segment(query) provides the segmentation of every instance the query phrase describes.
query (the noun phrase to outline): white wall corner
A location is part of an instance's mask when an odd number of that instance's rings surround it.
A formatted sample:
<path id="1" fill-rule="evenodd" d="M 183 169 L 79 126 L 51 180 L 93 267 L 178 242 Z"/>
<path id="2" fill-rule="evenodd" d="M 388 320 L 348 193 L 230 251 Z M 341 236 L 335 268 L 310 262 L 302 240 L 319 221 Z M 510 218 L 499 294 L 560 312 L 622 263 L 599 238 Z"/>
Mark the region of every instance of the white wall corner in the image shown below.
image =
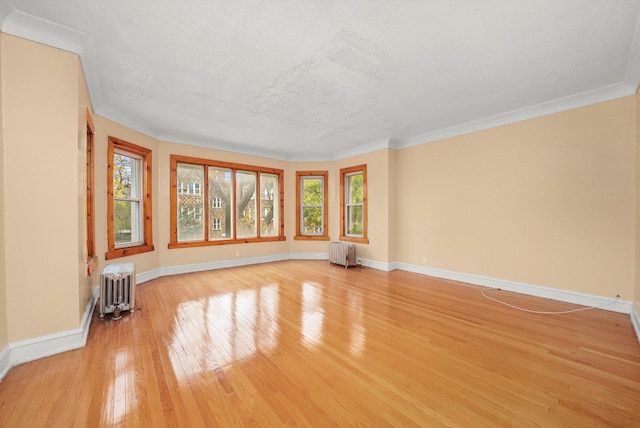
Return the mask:
<path id="1" fill-rule="evenodd" d="M 396 264 L 394 263 L 388 263 L 372 260 L 364 259 L 356 256 L 356 259 L 362 262 L 362 266 L 368 267 L 383 271 L 388 272 L 395 269 L 394 265 Z"/>
<path id="2" fill-rule="evenodd" d="M 632 304 L 631 314 L 630 315 L 632 324 L 639 342 L 640 342 L 640 312 L 635 304 Z"/>
<path id="3" fill-rule="evenodd" d="M 0 352 L 0 383 L 4 377 L 10 369 L 12 367 L 11 363 L 10 354 L 11 354 L 10 350 L 10 346 L 8 343 Z"/>

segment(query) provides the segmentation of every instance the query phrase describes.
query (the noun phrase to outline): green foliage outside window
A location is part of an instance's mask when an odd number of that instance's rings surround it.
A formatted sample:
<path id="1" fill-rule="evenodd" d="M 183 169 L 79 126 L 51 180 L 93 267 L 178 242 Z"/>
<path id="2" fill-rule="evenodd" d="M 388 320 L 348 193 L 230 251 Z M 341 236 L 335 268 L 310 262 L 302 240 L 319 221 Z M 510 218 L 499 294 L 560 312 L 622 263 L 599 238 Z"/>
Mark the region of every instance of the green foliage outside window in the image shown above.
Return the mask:
<path id="1" fill-rule="evenodd" d="M 323 191 L 324 184 L 322 178 L 302 178 L 303 190 L 302 212 L 303 222 L 303 233 L 308 234 L 322 233 L 323 221 L 323 213 L 322 209 L 323 205 Z"/>

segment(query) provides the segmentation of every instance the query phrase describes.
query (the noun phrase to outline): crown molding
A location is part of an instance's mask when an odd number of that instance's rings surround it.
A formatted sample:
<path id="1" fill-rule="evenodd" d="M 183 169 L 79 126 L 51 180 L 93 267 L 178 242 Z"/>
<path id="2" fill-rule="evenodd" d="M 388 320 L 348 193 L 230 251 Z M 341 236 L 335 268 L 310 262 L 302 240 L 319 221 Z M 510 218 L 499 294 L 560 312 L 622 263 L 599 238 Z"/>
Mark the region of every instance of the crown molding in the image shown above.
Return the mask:
<path id="1" fill-rule="evenodd" d="M 35 16 L 18 10 L 14 10 L 9 12 L 2 22 L 0 29 L 2 32 L 71 52 L 82 55 L 85 42 L 91 38 L 88 34 Z"/>
<path id="2" fill-rule="evenodd" d="M 16 36 L 78 54 L 80 58 L 94 109 L 97 114 L 162 141 L 198 146 L 212 149 L 252 155 L 284 161 L 334 161 L 365 154 L 384 149 L 394 149 L 398 150 L 521 121 L 636 94 L 640 80 L 640 15 L 637 19 L 626 70 L 623 81 L 600 88 L 535 105 L 476 120 L 444 129 L 440 129 L 403 139 L 387 138 L 332 154 L 308 153 L 303 154 L 274 151 L 267 148 L 242 148 L 233 143 L 179 134 L 164 135 L 151 127 L 130 117 L 117 113 L 105 103 L 101 86 L 97 74 L 98 67 L 93 38 L 88 34 L 9 7 L 0 8 L 0 18 L 4 16 L 0 25 L 0 31 Z"/>
<path id="3" fill-rule="evenodd" d="M 636 92 L 640 83 L 640 15 L 639 13 L 636 23 L 627 64 L 627 69 L 625 73 L 624 80 L 627 84 L 634 88 L 634 93 Z"/>
<path id="4" fill-rule="evenodd" d="M 335 157 L 330 160 L 338 160 L 345 159 L 351 157 L 365 154 L 380 150 L 393 148 L 393 139 L 388 138 L 360 146 L 341 152 L 337 153 Z"/>
<path id="5" fill-rule="evenodd" d="M 573 109 L 611 100 L 635 94 L 635 87 L 627 83 L 623 82 L 539 104 L 484 118 L 459 125 L 426 133 L 398 141 L 396 149 L 403 149 L 415 146 L 492 128 Z"/>

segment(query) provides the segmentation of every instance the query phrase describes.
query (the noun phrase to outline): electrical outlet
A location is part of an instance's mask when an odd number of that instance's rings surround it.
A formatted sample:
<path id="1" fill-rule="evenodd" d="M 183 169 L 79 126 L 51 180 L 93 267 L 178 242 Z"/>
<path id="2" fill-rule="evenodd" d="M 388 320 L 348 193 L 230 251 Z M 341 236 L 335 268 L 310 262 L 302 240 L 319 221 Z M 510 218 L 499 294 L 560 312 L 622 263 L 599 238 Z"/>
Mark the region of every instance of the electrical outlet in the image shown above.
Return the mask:
<path id="1" fill-rule="evenodd" d="M 424 256 L 422 258 L 422 263 L 426 263 L 425 264 L 427 263 L 427 258 L 428 257 Z"/>

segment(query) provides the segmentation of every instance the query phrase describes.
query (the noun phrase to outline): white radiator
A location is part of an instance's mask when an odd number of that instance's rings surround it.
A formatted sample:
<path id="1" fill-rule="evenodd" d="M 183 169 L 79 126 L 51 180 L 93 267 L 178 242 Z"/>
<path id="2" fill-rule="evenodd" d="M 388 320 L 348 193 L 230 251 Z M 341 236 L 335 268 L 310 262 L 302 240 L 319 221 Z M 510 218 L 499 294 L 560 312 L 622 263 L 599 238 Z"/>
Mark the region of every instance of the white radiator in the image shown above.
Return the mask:
<path id="1" fill-rule="evenodd" d="M 133 314 L 135 307 L 135 263 L 122 263 L 106 265 L 100 277 L 100 297 L 99 316 L 104 317 L 105 313 L 113 313 L 113 319 L 119 319 L 121 311 L 128 310 Z"/>
<path id="2" fill-rule="evenodd" d="M 330 242 L 329 247 L 329 263 L 331 264 L 335 263 L 336 264 L 345 266 L 345 268 L 356 265 L 355 248 L 355 244 L 346 242 L 340 242 Z"/>

